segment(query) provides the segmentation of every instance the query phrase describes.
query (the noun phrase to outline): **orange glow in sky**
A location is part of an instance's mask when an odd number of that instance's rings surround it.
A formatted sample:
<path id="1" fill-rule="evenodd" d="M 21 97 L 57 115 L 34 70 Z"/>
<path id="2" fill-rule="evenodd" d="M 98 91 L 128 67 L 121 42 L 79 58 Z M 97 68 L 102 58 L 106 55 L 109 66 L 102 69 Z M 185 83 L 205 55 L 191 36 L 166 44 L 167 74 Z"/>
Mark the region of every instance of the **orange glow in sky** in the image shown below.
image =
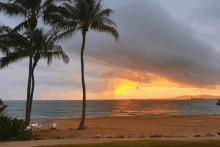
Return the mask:
<path id="1" fill-rule="evenodd" d="M 121 84 L 116 85 L 115 88 L 114 95 L 115 93 L 115 99 L 134 98 L 138 98 L 142 99 L 149 98 L 163 98 L 180 96 L 185 95 L 192 95 L 190 96 L 203 94 L 214 95 L 218 95 L 219 91 L 219 88 L 214 89 L 196 88 L 188 86 L 183 86 L 179 84 L 172 82 L 168 81 L 166 78 L 162 78 L 158 76 L 153 74 L 148 74 L 152 77 L 155 77 L 148 83 L 140 83 L 135 81 L 127 80 L 120 80 L 116 78 L 115 81 L 119 80 Z M 136 76 L 136 77 L 141 76 L 136 73 L 132 74 Z"/>
<path id="2" fill-rule="evenodd" d="M 171 98 L 186 95 L 190 96 L 194 96 L 203 94 L 210 95 L 219 95 L 220 87 L 219 89 L 217 85 L 215 89 L 201 88 L 197 88 L 184 85 L 184 86 L 178 83 L 176 83 L 172 82 L 167 79 L 150 73 L 150 74 L 147 75 L 151 77 L 149 82 L 136 81 L 122 77 L 114 77 L 107 80 L 108 82 L 108 86 L 105 90 L 98 92 L 94 93 L 89 91 L 87 91 L 87 96 L 86 94 L 88 100 L 91 99 L 142 99 L 163 98 Z M 70 91 L 66 93 L 59 93 L 58 95 L 58 90 L 54 90 L 56 94 L 50 94 L 50 97 L 58 97 L 61 99 L 73 100 L 74 99 L 78 100 L 82 99 L 82 91 Z M 143 79 L 146 78 L 142 76 L 137 73 L 132 73 L 132 76 L 135 78 L 139 77 L 139 79 Z"/>

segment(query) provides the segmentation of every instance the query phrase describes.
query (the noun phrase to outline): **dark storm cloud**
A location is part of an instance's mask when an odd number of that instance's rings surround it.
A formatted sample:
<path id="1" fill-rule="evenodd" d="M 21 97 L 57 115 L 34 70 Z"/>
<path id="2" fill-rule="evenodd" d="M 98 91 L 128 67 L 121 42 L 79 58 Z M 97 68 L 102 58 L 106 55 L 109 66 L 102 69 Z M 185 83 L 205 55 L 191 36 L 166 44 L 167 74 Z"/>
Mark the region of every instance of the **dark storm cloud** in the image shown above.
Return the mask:
<path id="1" fill-rule="evenodd" d="M 218 83 L 218 77 L 220 74 L 220 68 L 219 63 L 220 55 L 214 52 L 213 48 L 201 41 L 197 40 L 192 36 L 192 32 L 188 29 L 178 24 L 172 20 L 167 12 L 161 9 L 158 5 L 147 2 L 137 0 L 126 6 L 121 7 L 115 11 L 115 17 L 120 35 L 119 43 L 115 43 L 112 41 L 106 41 L 90 38 L 85 50 L 85 56 L 90 56 L 94 58 L 93 62 L 97 63 L 97 60 L 103 61 L 107 65 L 120 68 L 129 69 L 137 72 L 148 73 L 146 72 L 154 73 L 160 76 L 166 77 L 172 81 L 197 87 L 210 85 Z M 117 71 L 107 73 L 105 77 L 118 76 Z M 71 45 L 71 52 L 79 55 L 79 50 L 73 50 Z M 149 82 L 149 78 L 143 78 L 142 82 Z M 75 47 L 80 49 L 80 44 L 76 44 Z M 125 75 L 120 77 L 126 77 Z M 213 77 L 217 77 L 214 80 Z"/>
<path id="2" fill-rule="evenodd" d="M 102 80 L 102 78 L 104 79 L 108 79 L 108 78 L 110 79 L 114 77 L 121 78 L 119 79 L 131 80 L 141 83 L 150 83 L 153 77 L 150 76 L 146 73 L 140 73 L 139 71 L 138 76 L 131 72 L 129 72 L 123 69 L 119 69 L 121 70 L 116 70 L 107 72 L 102 74 L 100 77 Z"/>

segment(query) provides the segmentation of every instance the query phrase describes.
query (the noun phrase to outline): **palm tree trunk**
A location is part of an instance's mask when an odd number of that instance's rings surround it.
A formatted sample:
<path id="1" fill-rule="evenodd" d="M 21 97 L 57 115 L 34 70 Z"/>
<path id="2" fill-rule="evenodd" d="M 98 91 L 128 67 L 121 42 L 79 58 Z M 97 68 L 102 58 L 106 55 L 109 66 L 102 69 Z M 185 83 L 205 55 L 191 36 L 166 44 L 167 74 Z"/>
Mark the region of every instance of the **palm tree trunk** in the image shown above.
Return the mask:
<path id="1" fill-rule="evenodd" d="M 31 113 L 32 106 L 33 96 L 35 83 L 33 71 L 32 72 L 32 84 L 31 89 L 30 102 L 30 115 Z"/>
<path id="2" fill-rule="evenodd" d="M 31 89 L 30 102 L 30 115 L 31 113 L 32 106 L 33 96 L 35 85 L 34 72 L 34 71 L 38 61 L 35 60 L 33 65 L 32 72 L 32 85 Z"/>
<path id="3" fill-rule="evenodd" d="M 81 49 L 81 72 L 82 80 L 83 96 L 83 106 L 82 117 L 81 122 L 77 130 L 84 130 L 85 119 L 86 103 L 86 90 L 84 76 L 84 64 L 83 57 L 85 45 L 86 37 L 86 31 L 84 31 L 83 34 L 83 41 Z"/>
<path id="4" fill-rule="evenodd" d="M 28 80 L 27 91 L 27 95 L 26 110 L 26 125 L 29 125 L 30 124 L 30 120 L 31 112 L 30 113 L 31 106 L 31 102 L 30 104 L 31 100 L 31 96 L 30 98 L 31 94 L 31 84 L 32 80 L 31 82 L 32 78 L 31 79 L 32 75 L 32 67 L 33 51 L 33 45 L 32 47 L 33 40 L 34 30 L 32 30 L 34 29 L 30 30 L 31 32 L 30 45 L 29 58 L 30 56 L 29 65 L 29 73 Z"/>
<path id="5" fill-rule="evenodd" d="M 30 98 L 31 84 L 32 70 L 32 58 L 33 54 L 32 56 L 32 50 L 30 54 L 29 67 L 29 75 L 28 80 L 27 91 L 27 95 L 26 110 L 26 125 L 29 125 L 30 123 L 30 114 L 31 116 L 30 107 Z"/>

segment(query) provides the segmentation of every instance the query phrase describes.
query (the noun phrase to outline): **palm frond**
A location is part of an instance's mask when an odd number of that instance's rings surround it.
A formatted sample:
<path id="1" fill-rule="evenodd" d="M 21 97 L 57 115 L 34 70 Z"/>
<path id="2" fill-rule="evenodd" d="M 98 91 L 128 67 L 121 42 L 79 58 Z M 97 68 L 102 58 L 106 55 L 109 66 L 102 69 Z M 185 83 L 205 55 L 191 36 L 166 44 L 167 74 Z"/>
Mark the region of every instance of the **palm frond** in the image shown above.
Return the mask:
<path id="1" fill-rule="evenodd" d="M 35 34 L 33 38 L 34 44 L 34 48 L 36 49 L 41 48 L 42 44 L 44 41 L 45 40 L 44 31 L 42 28 L 38 29 L 39 28 L 35 29 L 34 34 Z"/>
<path id="2" fill-rule="evenodd" d="M 32 10 L 33 9 L 38 10 L 40 7 L 42 3 L 42 0 L 30 0 L 32 1 L 28 0 L 10 0 L 8 1 L 11 2 L 13 1 L 13 5 L 14 4 L 18 5 L 26 9 L 27 10 Z"/>
<path id="3" fill-rule="evenodd" d="M 76 28 L 78 24 L 79 23 L 73 20 L 71 21 L 66 20 L 68 21 L 63 20 L 65 21 L 59 22 L 56 26 L 56 28 L 61 31 L 63 30 L 67 30 Z"/>
<path id="4" fill-rule="evenodd" d="M 111 16 L 114 12 L 114 11 L 110 9 L 106 9 L 97 14 L 91 19 L 95 20 L 101 18 L 107 18 Z"/>
<path id="5" fill-rule="evenodd" d="M 64 3 L 62 4 L 66 9 L 66 10 L 73 14 L 75 10 L 73 6 L 72 6 L 68 3 Z"/>
<path id="6" fill-rule="evenodd" d="M 69 58 L 68 57 L 62 49 L 62 47 L 58 45 L 55 45 L 54 38 L 55 38 L 57 34 L 56 29 L 52 29 L 49 31 L 45 33 L 43 29 L 41 28 L 42 29 L 37 29 L 35 30 L 35 34 L 34 41 L 35 45 L 34 60 L 37 61 L 42 58 L 47 60 L 48 65 L 50 65 L 53 59 L 53 58 L 62 59 L 63 59 L 64 63 L 68 63 L 69 62 Z"/>
<path id="7" fill-rule="evenodd" d="M 90 9 L 89 13 L 92 14 L 93 10 L 96 8 L 98 1 L 99 0 L 91 0 L 89 3 L 89 11 Z"/>
<path id="8" fill-rule="evenodd" d="M 65 51 L 64 53 L 61 49 L 61 51 L 57 51 L 43 52 L 40 54 L 41 58 L 46 59 L 47 59 L 47 64 L 50 65 L 52 61 L 53 58 L 58 59 L 62 59 L 65 64 L 68 64 L 69 62 L 69 58 L 65 53 Z"/>
<path id="9" fill-rule="evenodd" d="M 61 55 L 61 57 L 64 63 L 67 64 L 68 64 L 70 60 L 69 57 L 64 53 L 66 52 L 62 52 Z"/>
<path id="10" fill-rule="evenodd" d="M 44 44 L 53 44 L 54 45 L 56 41 L 54 41 L 54 38 L 57 36 L 58 32 L 56 28 L 54 28 L 50 29 L 45 35 L 44 33 L 45 37 Z"/>
<path id="11" fill-rule="evenodd" d="M 99 0 L 99 1 L 96 5 L 96 7 L 92 9 L 91 15 L 91 19 L 92 18 L 97 14 L 103 10 L 102 3 L 101 5 L 102 1 L 103 0 Z"/>
<path id="12" fill-rule="evenodd" d="M 22 52 L 22 53 L 17 52 L 13 52 L 11 53 L 10 53 L 6 56 L 1 58 L 0 61 L 0 68 L 2 68 L 6 67 L 11 63 L 19 61 L 24 58 L 27 57 L 28 57 L 28 55 Z"/>
<path id="13" fill-rule="evenodd" d="M 119 34 L 117 30 L 113 27 L 107 25 L 101 24 L 95 25 L 97 24 L 93 24 L 93 26 L 91 26 L 91 30 L 93 30 L 97 32 L 102 32 L 112 35 L 115 39 L 117 42 L 119 38 Z"/>
<path id="14" fill-rule="evenodd" d="M 24 28 L 28 29 L 28 20 L 25 21 L 16 26 L 13 30 L 14 31 L 20 31 L 24 29 Z"/>
<path id="15" fill-rule="evenodd" d="M 45 1 L 42 6 L 43 10 L 44 9 L 48 8 L 51 4 L 54 5 L 56 4 L 54 3 L 58 1 L 56 0 L 45 0 Z"/>
<path id="16" fill-rule="evenodd" d="M 9 52 L 10 54 L 10 49 L 8 48 L 11 48 L 5 45 L 5 44 L 0 41 L 0 50 L 2 54 L 6 54 L 6 56 Z"/>
<path id="17" fill-rule="evenodd" d="M 66 18 L 70 17 L 70 15 L 69 11 L 67 11 L 65 7 L 53 5 L 49 5 L 47 9 L 43 11 L 43 17 L 42 17 L 44 21 L 45 24 L 48 24 L 52 26 L 55 26 L 57 23 L 62 21 L 64 17 Z"/>
<path id="18" fill-rule="evenodd" d="M 45 15 L 43 16 L 44 22 L 44 23 L 48 25 L 48 24 L 53 27 L 59 22 L 63 19 L 61 15 L 57 14 L 48 14 L 50 15 Z"/>
<path id="19" fill-rule="evenodd" d="M 75 7 L 67 3 L 64 3 L 62 4 L 65 9 L 66 9 L 67 13 L 63 15 L 62 13 L 62 15 L 64 19 L 69 20 L 79 21 L 80 19 L 80 13 L 79 12 L 81 11 L 76 10 Z"/>
<path id="20" fill-rule="evenodd" d="M 89 15 L 89 11 L 90 13 L 89 8 L 89 2 L 88 4 L 87 0 L 82 0 L 83 2 L 83 10 L 82 8 L 83 12 L 82 10 L 81 13 L 82 15 L 83 13 L 85 14 L 80 16 L 84 16 L 87 20 L 89 18 L 87 18 Z"/>
<path id="21" fill-rule="evenodd" d="M 74 35 L 77 31 L 81 29 L 81 27 L 78 27 L 71 29 L 64 32 L 60 34 L 59 33 L 56 37 L 55 36 L 53 40 L 56 42 L 64 39 L 69 39 L 73 37 L 71 36 L 75 36 Z"/>
<path id="22" fill-rule="evenodd" d="M 90 19 L 88 18 L 89 16 L 89 5 L 88 0 L 74 0 L 73 6 L 72 6 L 74 11 L 72 11 L 72 14 L 76 16 L 75 17 L 81 21 L 84 21 Z"/>
<path id="23" fill-rule="evenodd" d="M 22 35 L 14 31 L 9 28 L 6 28 L 4 32 L 7 32 L 5 33 L 0 35 L 0 49 L 1 49 L 3 53 L 9 53 L 11 49 L 13 51 L 18 51 L 22 48 L 27 50 L 28 48 L 29 41 Z"/>
<path id="24" fill-rule="evenodd" d="M 116 25 L 113 21 L 108 18 L 99 18 L 97 19 L 92 21 L 92 27 L 94 23 L 94 25 L 103 24 L 111 26 L 115 26 L 116 28 Z"/>
<path id="25" fill-rule="evenodd" d="M 4 39 L 1 40 L 6 42 L 4 43 L 10 45 L 15 48 L 17 47 L 21 47 L 29 49 L 28 48 L 29 44 L 29 40 L 22 35 L 12 30 L 9 34 L 6 35 Z M 7 39 L 10 38 L 9 40 Z"/>
<path id="26" fill-rule="evenodd" d="M 9 33 L 12 29 L 8 26 L 3 25 L 1 26 L 0 27 L 0 34 L 3 34 L 5 32 Z"/>
<path id="27" fill-rule="evenodd" d="M 25 9 L 18 5 L 11 3 L 4 3 L 0 2 L 0 12 L 4 12 L 6 14 L 10 16 L 10 17 L 15 15 L 16 16 L 21 16 L 26 17 L 27 15 L 27 11 Z"/>
<path id="28" fill-rule="evenodd" d="M 58 2 L 69 2 L 70 4 L 71 0 L 45 0 L 44 4 L 43 2 L 42 8 L 46 8 L 52 4 L 53 5 L 54 5 Z"/>
<path id="29" fill-rule="evenodd" d="M 13 51 L 16 50 L 18 49 L 16 48 L 24 48 L 29 49 L 26 47 L 28 47 L 27 43 L 26 43 L 21 40 L 1 40 L 0 43 L 0 49 L 4 51 L 1 52 L 3 52 L 7 50 L 7 48 Z"/>

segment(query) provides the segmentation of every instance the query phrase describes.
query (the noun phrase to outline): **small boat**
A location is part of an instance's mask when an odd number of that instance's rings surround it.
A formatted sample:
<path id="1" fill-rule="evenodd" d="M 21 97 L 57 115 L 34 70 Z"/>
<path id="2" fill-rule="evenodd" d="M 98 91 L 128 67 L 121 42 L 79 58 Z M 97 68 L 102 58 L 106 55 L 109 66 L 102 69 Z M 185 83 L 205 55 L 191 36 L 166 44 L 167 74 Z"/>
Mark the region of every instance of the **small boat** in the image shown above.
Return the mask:
<path id="1" fill-rule="evenodd" d="M 220 107 L 220 98 L 216 104 L 217 105 L 219 105 Z"/>
<path id="2" fill-rule="evenodd" d="M 203 98 L 192 98 L 191 96 L 191 100 L 203 100 Z"/>

